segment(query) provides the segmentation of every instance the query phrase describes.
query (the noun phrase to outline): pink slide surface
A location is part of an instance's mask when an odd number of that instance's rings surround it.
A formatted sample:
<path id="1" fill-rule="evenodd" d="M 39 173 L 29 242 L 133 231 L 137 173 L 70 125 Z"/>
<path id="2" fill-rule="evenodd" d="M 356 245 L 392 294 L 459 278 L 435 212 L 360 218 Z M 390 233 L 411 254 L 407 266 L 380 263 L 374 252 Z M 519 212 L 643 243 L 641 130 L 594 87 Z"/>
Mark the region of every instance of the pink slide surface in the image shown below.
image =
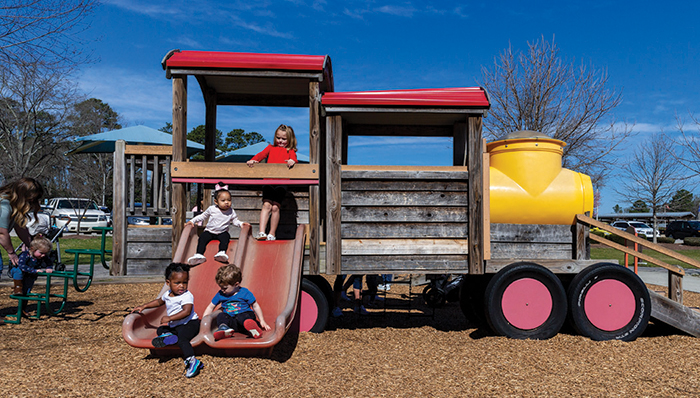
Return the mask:
<path id="1" fill-rule="evenodd" d="M 245 335 L 237 333 L 232 337 L 216 341 L 213 337 L 218 310 L 202 319 L 200 332 L 191 342 L 196 352 L 232 356 L 268 355 L 285 334 L 291 325 L 298 302 L 304 247 L 304 225 L 297 226 L 295 240 L 257 241 L 251 237 L 250 227 L 246 225 L 242 229 L 239 240 L 231 240 L 227 252 L 231 260 L 241 268 L 243 276 L 242 285 L 252 291 L 271 330 L 263 331 L 261 339 L 253 339 Z M 166 314 L 164 306 L 158 308 L 145 310 L 140 314 L 132 313 L 125 318 L 122 328 L 122 336 L 129 345 L 139 348 L 149 348 L 154 355 L 179 355 L 179 348 L 175 346 L 155 349 L 150 341 L 155 337 L 160 318 Z M 214 241 L 207 246 L 205 257 L 209 260 L 190 269 L 189 291 L 195 296 L 195 310 L 200 317 L 219 289 L 215 281 L 216 272 L 222 264 L 212 259 L 218 250 L 218 242 Z M 196 228 L 186 225 L 176 252 L 173 257 L 173 262 L 184 262 L 195 253 L 198 239 Z"/>

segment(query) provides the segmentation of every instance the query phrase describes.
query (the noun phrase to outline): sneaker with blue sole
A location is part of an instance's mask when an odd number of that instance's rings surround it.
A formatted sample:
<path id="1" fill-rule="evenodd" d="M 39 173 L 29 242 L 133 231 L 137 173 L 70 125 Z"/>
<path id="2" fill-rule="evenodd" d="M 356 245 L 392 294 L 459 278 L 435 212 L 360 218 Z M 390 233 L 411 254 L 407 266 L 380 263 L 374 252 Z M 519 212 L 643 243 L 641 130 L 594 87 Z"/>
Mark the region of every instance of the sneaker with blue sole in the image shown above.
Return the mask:
<path id="1" fill-rule="evenodd" d="M 199 374 L 200 371 L 203 367 L 203 363 L 202 365 L 201 361 L 196 358 L 193 357 L 187 360 L 186 361 L 186 368 L 185 377 L 190 378 L 194 377 Z"/>
<path id="2" fill-rule="evenodd" d="M 165 333 L 157 337 L 152 340 L 152 345 L 156 348 L 160 348 L 171 345 L 177 344 L 178 340 L 178 336 L 171 333 Z"/>

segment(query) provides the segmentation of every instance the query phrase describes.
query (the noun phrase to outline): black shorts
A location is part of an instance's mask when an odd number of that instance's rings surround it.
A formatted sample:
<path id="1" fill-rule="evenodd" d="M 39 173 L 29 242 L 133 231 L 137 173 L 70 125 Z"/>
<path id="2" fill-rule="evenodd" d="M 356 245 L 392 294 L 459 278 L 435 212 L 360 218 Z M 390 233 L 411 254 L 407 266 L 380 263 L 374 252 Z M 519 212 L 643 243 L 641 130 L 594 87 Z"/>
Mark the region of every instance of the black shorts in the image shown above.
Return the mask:
<path id="1" fill-rule="evenodd" d="M 264 185 L 262 191 L 262 195 L 263 201 L 268 200 L 279 205 L 282 203 L 286 196 L 287 191 L 286 186 L 282 186 L 280 185 L 276 186 L 268 185 Z"/>

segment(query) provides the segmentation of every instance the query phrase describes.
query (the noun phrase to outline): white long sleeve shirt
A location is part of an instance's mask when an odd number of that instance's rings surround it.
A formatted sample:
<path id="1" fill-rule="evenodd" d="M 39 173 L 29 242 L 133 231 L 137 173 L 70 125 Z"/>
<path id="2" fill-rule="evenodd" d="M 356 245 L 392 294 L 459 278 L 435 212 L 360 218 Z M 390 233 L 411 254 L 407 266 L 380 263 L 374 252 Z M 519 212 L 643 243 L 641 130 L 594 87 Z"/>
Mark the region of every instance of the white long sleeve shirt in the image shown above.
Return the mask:
<path id="1" fill-rule="evenodd" d="M 213 205 L 206 209 L 203 213 L 191 219 L 192 222 L 196 224 L 205 220 L 209 220 L 205 229 L 207 231 L 213 234 L 219 234 L 227 231 L 230 224 L 232 224 L 240 228 L 243 224 L 238 218 L 234 210 L 230 208 L 223 213 L 217 206 Z"/>

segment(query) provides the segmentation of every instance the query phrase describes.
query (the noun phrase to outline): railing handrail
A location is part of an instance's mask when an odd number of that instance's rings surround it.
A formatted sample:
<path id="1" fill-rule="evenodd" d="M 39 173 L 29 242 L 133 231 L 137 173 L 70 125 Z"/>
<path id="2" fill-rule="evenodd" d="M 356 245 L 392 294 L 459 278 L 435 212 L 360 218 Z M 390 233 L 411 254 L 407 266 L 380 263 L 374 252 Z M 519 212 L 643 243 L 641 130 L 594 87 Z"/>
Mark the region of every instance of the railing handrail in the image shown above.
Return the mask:
<path id="1" fill-rule="evenodd" d="M 641 238 L 584 215 L 578 214 L 576 217 L 579 222 L 593 226 L 617 236 L 624 238 L 629 241 L 639 244 L 647 248 L 663 254 L 696 268 L 700 268 L 700 262 L 691 258 L 671 250 L 648 241 L 648 240 Z M 685 273 L 682 267 L 673 266 L 656 259 L 650 261 L 648 256 L 636 251 L 617 244 L 604 238 L 599 239 L 591 237 L 595 241 L 634 255 L 677 274 L 684 275 Z M 613 244 L 621 247 L 615 247 L 609 243 Z"/>

